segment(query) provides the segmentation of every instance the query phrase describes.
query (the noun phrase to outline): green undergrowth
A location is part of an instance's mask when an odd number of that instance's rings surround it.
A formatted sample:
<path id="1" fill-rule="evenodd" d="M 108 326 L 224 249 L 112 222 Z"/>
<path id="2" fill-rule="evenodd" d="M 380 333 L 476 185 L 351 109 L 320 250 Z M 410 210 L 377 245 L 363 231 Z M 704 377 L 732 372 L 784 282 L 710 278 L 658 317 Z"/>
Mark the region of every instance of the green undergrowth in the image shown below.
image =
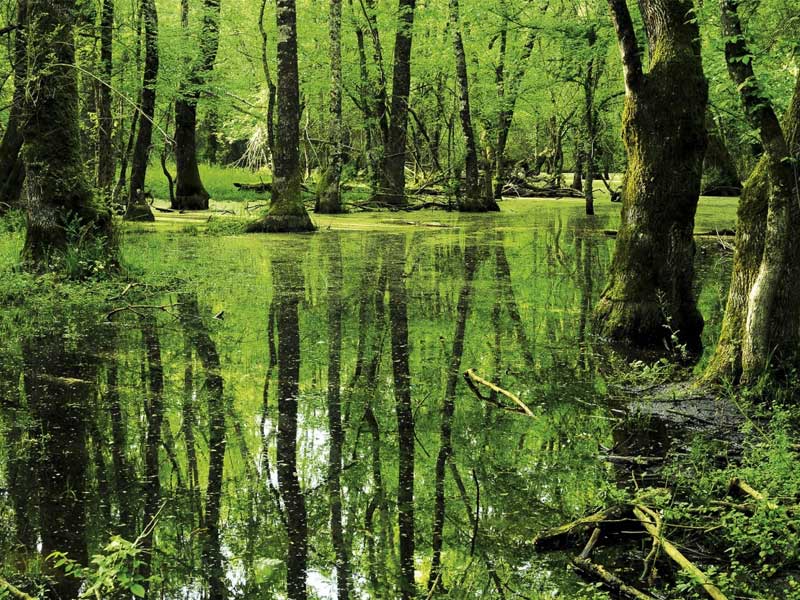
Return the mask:
<path id="1" fill-rule="evenodd" d="M 612 376 L 619 386 L 646 391 L 637 394 L 636 403 L 647 406 L 649 402 L 672 404 L 675 411 L 690 411 L 698 397 L 720 413 L 727 411 L 741 424 L 737 426 L 715 424 L 713 414 L 701 413 L 681 424 L 668 426 L 671 441 L 682 431 L 670 449 L 653 488 L 641 483 L 647 471 L 630 472 L 628 484 L 620 487 L 623 502 L 641 503 L 643 494 L 650 494 L 644 503 L 661 514 L 664 537 L 676 545 L 690 561 L 699 566 L 728 599 L 749 598 L 764 600 L 800 600 L 800 547 L 797 543 L 800 526 L 800 378 L 794 373 L 779 380 L 767 375 L 750 388 L 725 387 L 714 390 L 700 389 L 690 384 L 674 385 L 675 377 L 691 377 L 691 372 L 664 359 L 652 364 L 634 363 L 629 371 Z M 680 570 L 662 551 L 656 551 L 657 597 L 686 600 L 709 597 L 691 576 Z M 625 430 L 660 431 L 657 414 L 627 417 L 638 425 L 626 425 Z M 639 562 L 632 567 L 637 573 L 645 570 L 645 557 L 652 547 L 645 541 L 635 553 Z M 587 586 L 583 599 L 611 598 L 599 586 Z M 611 569 L 626 572 L 630 567 L 630 556 L 625 564 L 607 564 Z M 648 592 L 646 582 L 628 579 L 630 584 Z M 755 490 L 755 495 L 749 495 L 745 488 Z"/>

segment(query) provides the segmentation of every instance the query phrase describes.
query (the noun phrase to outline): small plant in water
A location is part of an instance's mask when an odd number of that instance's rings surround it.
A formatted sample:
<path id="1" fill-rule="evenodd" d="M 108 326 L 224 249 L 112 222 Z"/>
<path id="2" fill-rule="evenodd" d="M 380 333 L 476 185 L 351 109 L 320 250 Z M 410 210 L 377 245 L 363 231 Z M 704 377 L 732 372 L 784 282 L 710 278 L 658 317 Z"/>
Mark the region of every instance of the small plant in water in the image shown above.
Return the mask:
<path id="1" fill-rule="evenodd" d="M 55 568 L 63 568 L 67 575 L 80 579 L 85 582 L 80 598 L 94 598 L 98 599 L 112 597 L 116 592 L 126 591 L 135 596 L 143 598 L 146 594 L 145 581 L 144 577 L 138 574 L 144 564 L 142 558 L 143 551 L 138 542 L 131 542 L 115 535 L 104 548 L 103 553 L 92 556 L 89 567 L 83 567 L 63 553 L 54 552 L 47 559 L 54 561 Z"/>

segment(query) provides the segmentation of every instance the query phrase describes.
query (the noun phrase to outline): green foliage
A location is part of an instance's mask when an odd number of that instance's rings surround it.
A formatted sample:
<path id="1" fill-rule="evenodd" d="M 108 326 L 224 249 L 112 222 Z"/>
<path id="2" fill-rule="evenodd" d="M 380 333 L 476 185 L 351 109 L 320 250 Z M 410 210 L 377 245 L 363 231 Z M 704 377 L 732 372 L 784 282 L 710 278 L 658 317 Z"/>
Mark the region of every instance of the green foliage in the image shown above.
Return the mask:
<path id="1" fill-rule="evenodd" d="M 100 554 L 95 554 L 90 561 L 90 566 L 84 567 L 78 564 L 63 553 L 55 552 L 46 558 L 58 569 L 63 569 L 68 576 L 76 578 L 85 583 L 80 598 L 92 599 L 113 596 L 121 591 L 128 592 L 138 598 L 144 598 L 146 594 L 145 585 L 149 584 L 139 573 L 145 559 L 141 547 L 135 542 L 130 542 L 118 536 L 113 536 Z"/>

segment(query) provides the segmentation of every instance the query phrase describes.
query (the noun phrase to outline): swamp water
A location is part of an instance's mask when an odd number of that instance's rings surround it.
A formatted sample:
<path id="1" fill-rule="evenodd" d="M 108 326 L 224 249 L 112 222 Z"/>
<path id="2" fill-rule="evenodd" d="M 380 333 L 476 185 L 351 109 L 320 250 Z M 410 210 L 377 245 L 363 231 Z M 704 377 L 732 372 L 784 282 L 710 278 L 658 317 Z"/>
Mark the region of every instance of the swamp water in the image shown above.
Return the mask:
<path id="1" fill-rule="evenodd" d="M 125 262 L 161 284 L 122 289 L 110 304 L 122 309 L 109 316 L 67 307 L 57 318 L 32 316 L 24 338 L 7 331 L 2 370 L 2 448 L 0 452 L 0 513 L 9 530 L 0 532 L 3 566 L 31 570 L 33 549 L 63 552 L 81 562 L 102 551 L 113 534 L 133 541 L 154 523 L 153 535 L 141 538 L 139 558 L 153 556 L 132 572 L 152 578 L 150 596 L 165 598 L 283 598 L 286 590 L 287 506 L 279 488 L 278 419 L 297 410 L 297 474 L 307 514 L 309 594 L 319 598 L 335 598 L 334 552 L 329 520 L 329 403 L 339 397 L 343 427 L 341 488 L 345 546 L 350 557 L 354 598 L 396 598 L 399 573 L 398 473 L 403 451 L 413 450 L 413 500 L 417 586 L 423 591 L 431 567 L 437 462 L 440 451 L 443 406 L 452 401 L 452 446 L 445 474 L 441 573 L 451 598 L 576 598 L 582 589 L 563 556 L 535 554 L 531 542 L 537 533 L 604 504 L 619 483 L 617 470 L 598 456 L 621 441 L 606 379 L 613 361 L 605 343 L 592 335 L 591 312 L 602 290 L 613 249 L 608 218 L 587 219 L 575 205 L 526 213 L 458 218 L 452 227 L 384 227 L 385 231 L 321 230 L 317 235 L 208 237 L 179 232 L 127 233 Z M 706 347 L 715 340 L 723 311 L 730 261 L 709 245 L 698 253 L 698 294 L 706 322 Z M 461 376 L 467 369 L 515 394 L 533 411 L 534 418 L 515 412 L 513 403 L 485 388 L 476 396 Z M 397 391 L 406 364 L 414 431 L 398 437 Z M 77 583 L 62 576 L 56 590 L 64 598 L 78 594 Z"/>

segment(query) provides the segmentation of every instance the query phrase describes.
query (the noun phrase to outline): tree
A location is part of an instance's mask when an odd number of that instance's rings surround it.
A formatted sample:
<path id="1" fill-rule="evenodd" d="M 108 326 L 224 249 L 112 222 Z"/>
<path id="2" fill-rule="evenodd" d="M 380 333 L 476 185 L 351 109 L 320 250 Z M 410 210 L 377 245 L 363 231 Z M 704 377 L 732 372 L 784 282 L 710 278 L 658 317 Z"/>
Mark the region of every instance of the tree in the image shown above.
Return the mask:
<path id="1" fill-rule="evenodd" d="M 20 116 L 25 100 L 25 86 L 27 73 L 26 58 L 25 24 L 27 19 L 27 0 L 17 0 L 17 27 L 14 33 L 14 50 L 11 55 L 11 59 L 14 76 L 14 89 L 10 114 L 0 146 L 0 195 L 0 215 L 18 204 L 24 182 L 25 174 L 24 163 L 21 153 L 23 139 L 20 127 Z"/>
<path id="2" fill-rule="evenodd" d="M 278 65 L 277 72 L 278 117 L 271 206 L 266 215 L 248 227 L 249 232 L 291 232 L 314 231 L 314 226 L 303 204 L 302 191 L 302 176 L 299 146 L 300 98 L 298 74 L 296 9 L 295 0 L 277 0 L 278 45 L 277 52 Z"/>
<path id="3" fill-rule="evenodd" d="M 381 188 L 376 195 L 376 201 L 391 205 L 400 205 L 405 203 L 405 177 L 407 133 L 411 82 L 411 58 L 416 0 L 398 0 L 397 27 L 395 39 L 392 94 L 387 133 L 384 144 L 384 150 L 379 176 Z"/>
<path id="4" fill-rule="evenodd" d="M 113 74 L 113 41 L 115 13 L 113 0 L 103 0 L 100 26 L 101 66 L 100 70 L 102 79 L 99 83 L 98 95 L 97 140 L 97 186 L 105 195 L 110 195 L 115 172 L 115 160 L 113 148 L 114 116 L 113 118 L 111 89 Z"/>
<path id="5" fill-rule="evenodd" d="M 125 214 L 125 219 L 135 221 L 154 221 L 154 216 L 145 199 L 145 180 L 151 148 L 156 102 L 156 86 L 159 73 L 158 14 L 155 0 L 142 0 L 141 7 L 144 25 L 145 51 L 143 81 L 141 90 L 137 137 L 133 153 L 127 208 Z"/>
<path id="6" fill-rule="evenodd" d="M 330 14 L 329 18 L 330 40 L 331 85 L 330 96 L 331 131 L 333 136 L 331 162 L 321 182 L 315 212 L 333 214 L 342 212 L 340 183 L 343 161 L 343 139 L 342 98 L 343 87 L 342 74 L 342 56 L 341 39 L 342 9 L 341 0 L 330 0 Z"/>
<path id="7" fill-rule="evenodd" d="M 739 207 L 733 272 L 720 339 L 704 375 L 706 381 L 732 380 L 750 384 L 770 367 L 789 368 L 796 365 L 798 343 L 800 339 L 800 309 L 796 300 L 800 290 L 800 244 L 795 233 L 800 225 L 800 187 L 795 167 L 800 156 L 800 77 L 796 79 L 794 93 L 782 125 L 762 89 L 754 71 L 751 54 L 740 22 L 738 0 L 721 0 L 721 8 L 726 60 L 730 77 L 738 89 L 748 121 L 759 134 L 764 153 L 755 169 L 745 183 Z"/>
<path id="8" fill-rule="evenodd" d="M 219 45 L 219 24 L 221 5 L 220 0 L 203 0 L 202 27 L 198 42 L 199 54 L 191 66 L 186 82 L 182 85 L 175 103 L 175 115 L 176 131 L 175 135 L 176 177 L 176 196 L 172 208 L 184 210 L 207 210 L 210 196 L 203 185 L 199 171 L 197 155 L 197 107 L 202 89 L 215 64 Z M 184 28 L 188 27 L 188 18 L 184 22 Z"/>
<path id="9" fill-rule="evenodd" d="M 647 35 L 650 63 L 647 73 L 643 70 L 634 26 L 625 0 L 608 0 L 621 49 L 626 93 L 623 117 L 623 139 L 628 155 L 628 164 L 624 179 L 622 217 L 608 282 L 595 313 L 602 335 L 638 346 L 660 347 L 669 327 L 693 350 L 699 350 L 703 320 L 697 308 L 693 290 L 695 244 L 693 233 L 706 141 L 705 117 L 708 85 L 702 70 L 698 24 L 690 16 L 695 6 L 690 0 L 644 0 L 640 3 Z"/>
<path id="10" fill-rule="evenodd" d="M 458 198 L 459 210 L 463 212 L 476 212 L 499 211 L 499 207 L 493 198 L 485 193 L 485 186 L 480 186 L 478 158 L 471 114 L 467 65 L 459 16 L 459 0 L 450 0 L 450 26 L 452 31 L 458 89 L 460 119 L 466 148 L 465 167 L 466 180 L 463 197 Z"/>
<path id="11" fill-rule="evenodd" d="M 113 254 L 114 239 L 110 212 L 96 204 L 83 171 L 78 114 L 78 97 L 73 30 L 76 8 L 75 0 L 28 0 L 27 36 L 28 70 L 27 89 L 21 117 L 27 200 L 26 205 L 27 223 L 25 244 L 22 253 L 23 262 L 29 270 L 40 271 L 54 266 L 67 250 L 97 243 Z"/>

